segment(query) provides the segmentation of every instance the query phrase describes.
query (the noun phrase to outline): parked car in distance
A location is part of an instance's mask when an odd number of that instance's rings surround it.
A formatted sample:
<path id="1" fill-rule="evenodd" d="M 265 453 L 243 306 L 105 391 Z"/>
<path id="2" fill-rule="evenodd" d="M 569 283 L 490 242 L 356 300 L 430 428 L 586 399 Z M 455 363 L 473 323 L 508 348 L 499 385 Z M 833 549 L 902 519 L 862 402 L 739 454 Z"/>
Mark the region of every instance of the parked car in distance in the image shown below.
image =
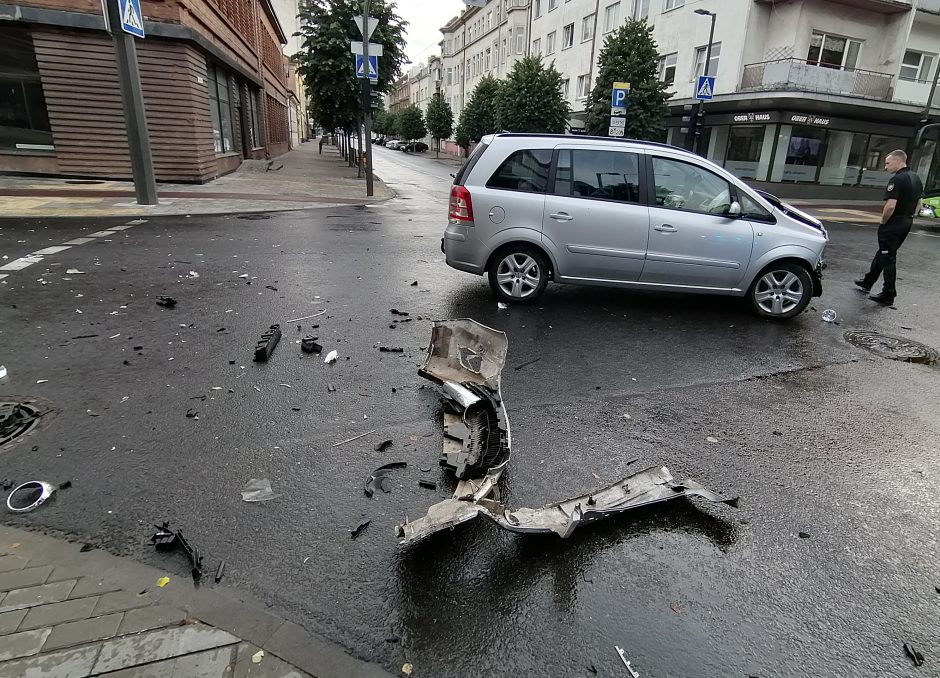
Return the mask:
<path id="1" fill-rule="evenodd" d="M 774 319 L 789 319 L 804 311 L 812 297 L 822 294 L 822 260 L 829 237 L 821 222 L 773 196 L 759 192 L 714 163 L 683 149 L 659 143 L 596 137 L 506 133 L 485 136 L 454 178 L 442 246 L 448 266 L 487 277 L 493 292 L 503 302 L 528 303 L 540 298 L 549 281 L 620 288 L 686 292 L 746 297 L 757 314 Z"/>
<path id="2" fill-rule="evenodd" d="M 372 138 L 372 143 L 378 145 L 384 145 L 386 142 L 386 138 L 383 136 L 376 136 Z"/>
<path id="3" fill-rule="evenodd" d="M 397 150 L 400 143 L 404 143 L 397 139 L 390 139 L 386 141 L 385 147 L 390 149 Z"/>
<path id="4" fill-rule="evenodd" d="M 422 142 L 409 142 L 400 145 L 399 150 L 410 152 L 425 152 L 429 149 L 428 145 Z"/>

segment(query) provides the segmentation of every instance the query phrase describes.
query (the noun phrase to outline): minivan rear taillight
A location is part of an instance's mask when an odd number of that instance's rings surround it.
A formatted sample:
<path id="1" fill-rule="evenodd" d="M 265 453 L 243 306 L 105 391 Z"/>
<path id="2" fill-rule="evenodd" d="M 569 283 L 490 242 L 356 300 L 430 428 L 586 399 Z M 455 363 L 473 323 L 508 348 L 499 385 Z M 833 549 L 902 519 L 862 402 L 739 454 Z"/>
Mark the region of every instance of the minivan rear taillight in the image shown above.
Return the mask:
<path id="1" fill-rule="evenodd" d="M 451 188 L 449 208 L 449 219 L 457 221 L 468 222 L 474 222 L 473 212 L 471 196 L 469 191 L 466 187 L 456 185 Z"/>

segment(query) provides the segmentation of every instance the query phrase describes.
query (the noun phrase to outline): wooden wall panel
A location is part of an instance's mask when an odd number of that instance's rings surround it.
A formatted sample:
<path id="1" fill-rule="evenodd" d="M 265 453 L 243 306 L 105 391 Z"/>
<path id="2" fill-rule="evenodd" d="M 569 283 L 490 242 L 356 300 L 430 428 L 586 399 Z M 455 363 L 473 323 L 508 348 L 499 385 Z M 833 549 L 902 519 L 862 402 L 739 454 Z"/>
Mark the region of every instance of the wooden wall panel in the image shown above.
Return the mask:
<path id="1" fill-rule="evenodd" d="M 100 34 L 38 29 L 32 33 L 53 134 L 59 171 L 65 174 L 87 174 L 130 179 L 131 171 L 116 67 L 110 40 Z M 140 68 L 156 175 L 162 181 L 205 181 L 218 175 L 219 167 L 213 148 L 205 60 L 195 48 L 179 42 L 155 40 L 137 42 Z"/>

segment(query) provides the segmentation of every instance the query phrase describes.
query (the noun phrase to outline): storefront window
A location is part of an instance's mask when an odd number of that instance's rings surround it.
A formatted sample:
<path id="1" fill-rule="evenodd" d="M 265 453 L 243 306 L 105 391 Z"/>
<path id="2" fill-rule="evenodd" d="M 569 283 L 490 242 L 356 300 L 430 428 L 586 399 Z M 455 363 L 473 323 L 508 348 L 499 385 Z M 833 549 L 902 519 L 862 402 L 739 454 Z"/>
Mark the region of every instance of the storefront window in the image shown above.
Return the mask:
<path id="1" fill-rule="evenodd" d="M 229 78 L 226 72 L 216 66 L 210 65 L 208 69 L 209 83 L 210 110 L 212 119 L 215 153 L 226 153 L 233 151 L 231 115 L 231 110 L 229 98 Z"/>
<path id="2" fill-rule="evenodd" d="M 756 179 L 761 180 L 766 177 L 766 163 L 769 156 L 769 148 L 765 151 L 766 126 L 758 125 L 754 126 L 734 126 L 729 131 L 727 157 L 725 164 L 725 169 L 742 179 Z M 763 172 L 760 171 L 762 159 L 764 162 Z"/>
<path id="3" fill-rule="evenodd" d="M 781 125 L 771 181 L 803 183 L 815 183 L 824 146 L 826 131 L 808 126 Z"/>
<path id="4" fill-rule="evenodd" d="M 860 185 L 870 187 L 885 187 L 891 177 L 891 173 L 884 170 L 884 160 L 888 153 L 895 150 L 906 148 L 907 140 L 903 138 L 878 135 L 871 135 L 867 150 L 864 157 L 864 165 Z"/>
<path id="5" fill-rule="evenodd" d="M 828 132 L 825 156 L 819 177 L 819 184 L 838 186 L 853 186 L 857 185 L 864 161 L 864 156 L 868 141 L 868 135 L 849 132 L 832 130 Z"/>
<path id="6" fill-rule="evenodd" d="M 2 28 L 0 32 L 0 150 L 35 151 L 54 151 L 50 124 L 31 37 L 28 31 L 18 28 Z"/>

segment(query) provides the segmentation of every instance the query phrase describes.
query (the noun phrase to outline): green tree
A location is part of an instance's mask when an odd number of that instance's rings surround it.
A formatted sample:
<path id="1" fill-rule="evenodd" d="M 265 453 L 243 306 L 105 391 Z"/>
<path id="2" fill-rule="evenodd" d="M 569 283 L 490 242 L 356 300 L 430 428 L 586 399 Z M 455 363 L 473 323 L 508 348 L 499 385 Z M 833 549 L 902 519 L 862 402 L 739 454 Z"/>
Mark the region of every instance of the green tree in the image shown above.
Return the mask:
<path id="1" fill-rule="evenodd" d="M 375 133 L 381 135 L 388 135 L 390 124 L 392 114 L 384 110 L 377 110 L 373 117 L 373 123 L 372 128 Z"/>
<path id="2" fill-rule="evenodd" d="M 586 130 L 588 134 L 606 136 L 608 131 L 613 82 L 628 82 L 631 86 L 626 113 L 625 137 L 648 140 L 660 138 L 664 127 L 664 119 L 668 113 L 666 102 L 671 95 L 666 93 L 667 85 L 659 80 L 657 71 L 659 56 L 657 46 L 652 36 L 652 28 L 646 21 L 629 20 L 626 24 L 606 38 L 598 61 L 598 74 L 586 108 Z"/>
<path id="3" fill-rule="evenodd" d="M 471 142 L 479 142 L 484 135 L 500 131 L 500 127 L 497 112 L 497 99 L 502 83 L 491 76 L 487 75 L 480 80 L 473 91 L 470 98 L 461 114 L 458 128 L 462 126 Z"/>
<path id="4" fill-rule="evenodd" d="M 397 130 L 403 140 L 414 140 L 424 138 L 428 133 L 421 110 L 416 106 L 411 106 L 399 112 L 397 116 Z"/>
<path id="5" fill-rule="evenodd" d="M 471 143 L 470 137 L 462 120 L 457 126 L 455 132 L 455 141 L 459 147 L 463 149 L 465 157 L 467 152 Z"/>
<path id="6" fill-rule="evenodd" d="M 570 108 L 563 94 L 563 83 L 561 75 L 552 64 L 546 68 L 540 55 L 524 57 L 517 62 L 500 89 L 497 99 L 498 118 L 501 128 L 511 132 L 564 133 L 567 127 Z"/>
<path id="7" fill-rule="evenodd" d="M 453 113 L 450 106 L 439 91 L 433 95 L 425 116 L 430 135 L 436 140 L 436 157 L 439 157 L 440 144 L 441 140 L 449 137 L 453 131 Z"/>
<path id="8" fill-rule="evenodd" d="M 398 113 L 394 112 L 388 112 L 386 119 L 386 135 L 390 137 L 398 136 Z"/>
<path id="9" fill-rule="evenodd" d="M 361 99 L 361 79 L 356 77 L 353 58 L 349 50 L 350 41 L 363 39 L 352 18 L 361 13 L 362 6 L 360 0 L 302 0 L 298 16 L 302 28 L 296 35 L 302 38 L 301 50 L 295 55 L 309 97 L 311 116 L 328 129 L 341 128 L 348 132 L 354 130 L 362 120 Z M 379 92 L 388 92 L 406 59 L 404 34 L 407 24 L 395 12 L 395 3 L 389 0 L 372 0 L 369 14 L 379 20 L 370 42 L 383 45 L 383 57 L 379 59 L 378 82 L 373 88 Z"/>

